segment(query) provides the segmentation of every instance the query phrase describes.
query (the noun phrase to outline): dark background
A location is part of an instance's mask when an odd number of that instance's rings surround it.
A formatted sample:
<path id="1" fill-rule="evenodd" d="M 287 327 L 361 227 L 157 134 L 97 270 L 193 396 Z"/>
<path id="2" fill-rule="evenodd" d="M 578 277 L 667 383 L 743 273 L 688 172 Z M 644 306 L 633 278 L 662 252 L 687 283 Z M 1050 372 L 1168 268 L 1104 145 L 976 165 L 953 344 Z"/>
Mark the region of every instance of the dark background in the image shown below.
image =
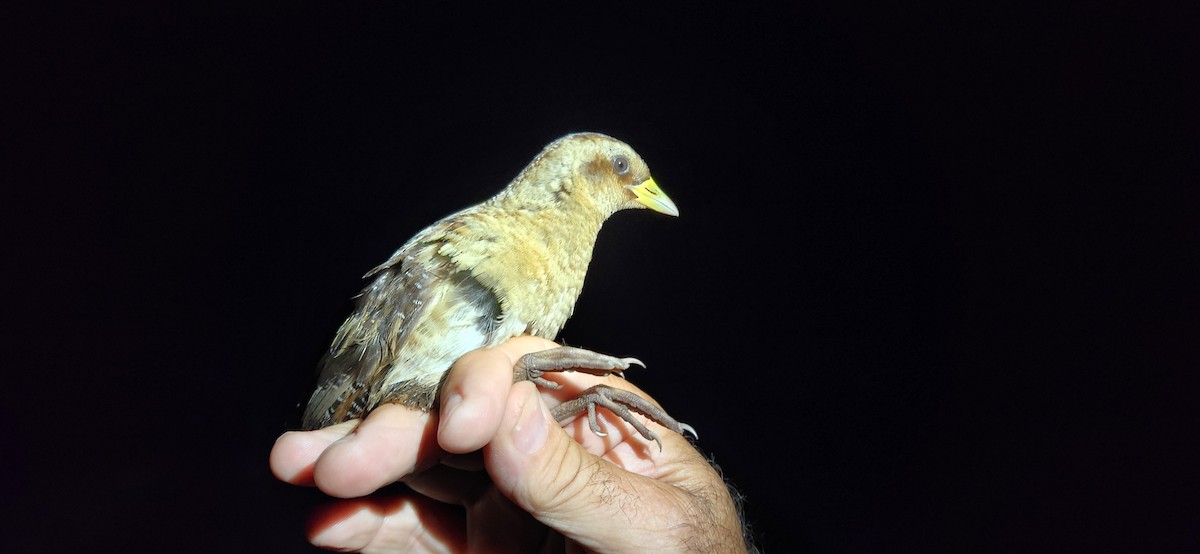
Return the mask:
<path id="1" fill-rule="evenodd" d="M 320 352 L 350 308 L 362 275 L 420 228 L 501 189 L 545 143 L 571 130 L 605 131 L 634 145 L 682 210 L 677 221 L 647 212 L 617 214 L 601 234 L 587 285 L 562 340 L 646 360 L 651 368 L 629 375 L 688 423 L 743 493 L 759 544 L 770 552 L 1193 551 L 1200 549 L 1197 438 L 1197 144 L 1197 21 L 1177 9 L 1137 2 L 968 5 L 945 3 L 795 5 L 785 12 L 738 6 L 591 4 L 576 7 L 426 8 L 300 4 L 219 6 L 57 4 L 6 18 L 5 230 L 12 365 L 5 411 L 15 435 L 4 442 L 5 542 L 25 550 L 307 551 L 302 522 L 319 495 L 274 481 L 266 457 L 277 434 L 296 425 Z"/>

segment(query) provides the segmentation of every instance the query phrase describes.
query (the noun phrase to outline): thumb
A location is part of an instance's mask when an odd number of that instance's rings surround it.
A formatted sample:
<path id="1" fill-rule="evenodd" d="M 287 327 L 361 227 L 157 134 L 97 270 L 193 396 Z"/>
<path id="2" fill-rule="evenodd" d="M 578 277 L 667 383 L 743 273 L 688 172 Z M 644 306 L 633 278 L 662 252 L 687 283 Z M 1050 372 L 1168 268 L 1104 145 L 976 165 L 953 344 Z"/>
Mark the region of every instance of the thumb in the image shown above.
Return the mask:
<path id="1" fill-rule="evenodd" d="M 680 502 L 679 492 L 670 486 L 625 470 L 613 463 L 595 456 L 573 440 L 554 420 L 533 383 L 523 382 L 512 386 L 502 423 L 495 437 L 484 450 L 485 464 L 497 488 L 517 505 L 547 526 L 590 549 L 611 552 L 644 552 L 665 540 Z"/>

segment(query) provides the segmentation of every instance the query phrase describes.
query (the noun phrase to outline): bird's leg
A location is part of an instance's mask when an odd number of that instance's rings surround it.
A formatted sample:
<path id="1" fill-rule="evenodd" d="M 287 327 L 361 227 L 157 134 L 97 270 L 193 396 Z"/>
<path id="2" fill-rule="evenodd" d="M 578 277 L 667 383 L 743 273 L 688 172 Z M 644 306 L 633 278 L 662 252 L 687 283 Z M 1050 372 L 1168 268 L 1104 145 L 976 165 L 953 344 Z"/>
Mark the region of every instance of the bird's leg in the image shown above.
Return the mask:
<path id="1" fill-rule="evenodd" d="M 590 429 L 598 436 L 608 435 L 596 418 L 596 406 L 604 407 L 634 427 L 642 436 L 659 444 L 661 451 L 661 440 L 630 412 L 635 411 L 664 426 L 681 434 L 686 430 L 695 436 L 695 431 L 689 426 L 680 423 L 660 408 L 635 393 L 605 385 L 597 385 L 587 389 L 574 399 L 563 403 L 552 409 L 552 415 L 560 422 L 586 412 Z M 580 371 L 599 376 L 614 374 L 619 375 L 632 364 L 645 365 L 635 358 L 617 358 L 574 347 L 559 347 L 528 354 L 519 359 L 514 370 L 514 381 L 528 380 L 543 388 L 558 390 L 563 386 L 541 376 L 547 372 Z"/>

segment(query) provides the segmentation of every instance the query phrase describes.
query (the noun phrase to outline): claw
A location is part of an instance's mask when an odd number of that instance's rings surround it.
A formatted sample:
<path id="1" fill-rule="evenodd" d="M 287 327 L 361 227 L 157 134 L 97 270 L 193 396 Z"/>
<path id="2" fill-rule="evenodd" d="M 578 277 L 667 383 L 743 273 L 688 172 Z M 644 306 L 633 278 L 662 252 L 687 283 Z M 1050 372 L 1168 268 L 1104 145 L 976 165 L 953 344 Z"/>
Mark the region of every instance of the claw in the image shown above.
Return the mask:
<path id="1" fill-rule="evenodd" d="M 627 368 L 631 365 L 636 365 L 646 368 L 645 363 L 640 360 L 636 358 L 630 357 L 629 357 L 619 359 L 624 364 L 624 368 Z"/>
<path id="2" fill-rule="evenodd" d="M 594 403 L 588 403 L 587 407 L 589 427 L 596 436 L 603 437 L 609 436 L 607 432 L 600 423 L 596 416 L 595 405 Z"/>
<path id="3" fill-rule="evenodd" d="M 699 438 L 697 433 L 693 426 L 685 423 L 679 422 L 679 426 L 684 433 L 689 434 L 695 439 Z"/>

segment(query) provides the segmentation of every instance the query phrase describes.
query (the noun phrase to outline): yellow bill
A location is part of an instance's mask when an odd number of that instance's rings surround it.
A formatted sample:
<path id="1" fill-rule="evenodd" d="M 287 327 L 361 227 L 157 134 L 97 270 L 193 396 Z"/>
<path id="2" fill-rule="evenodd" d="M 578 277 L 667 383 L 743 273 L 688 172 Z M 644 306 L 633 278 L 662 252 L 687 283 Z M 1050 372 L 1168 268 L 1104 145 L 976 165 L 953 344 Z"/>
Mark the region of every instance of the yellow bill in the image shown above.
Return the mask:
<path id="1" fill-rule="evenodd" d="M 657 212 L 672 216 L 679 216 L 679 210 L 673 201 L 664 193 L 661 190 L 652 178 L 637 185 L 630 185 L 627 187 L 636 197 L 636 201 Z"/>

